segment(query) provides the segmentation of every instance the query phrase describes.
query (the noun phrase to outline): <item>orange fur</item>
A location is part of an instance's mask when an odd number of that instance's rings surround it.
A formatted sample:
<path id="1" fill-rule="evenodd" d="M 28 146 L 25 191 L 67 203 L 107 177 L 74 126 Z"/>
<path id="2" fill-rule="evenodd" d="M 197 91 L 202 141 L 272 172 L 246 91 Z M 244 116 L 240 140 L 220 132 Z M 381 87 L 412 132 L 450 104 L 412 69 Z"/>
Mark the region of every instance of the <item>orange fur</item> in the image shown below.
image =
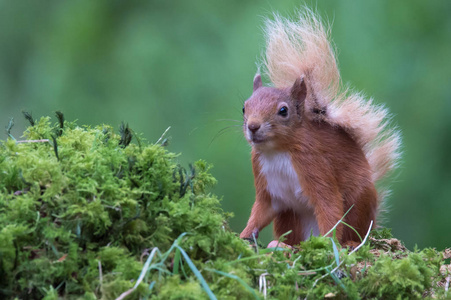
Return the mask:
<path id="1" fill-rule="evenodd" d="M 306 238 L 308 228 L 318 228 L 320 234 L 324 235 L 340 220 L 348 209 L 353 207 L 343 221 L 354 227 L 361 236 L 365 235 L 371 221 L 375 222 L 379 205 L 385 193 L 376 190 L 375 183 L 395 167 L 400 141 L 398 131 L 388 129 L 387 110 L 374 105 L 358 93 L 340 92 L 339 82 L 340 78 L 333 50 L 328 39 L 327 31 L 317 17 L 308 9 L 295 23 L 276 16 L 274 21 L 267 21 L 267 49 L 265 66 L 269 77 L 276 87 L 262 87 L 260 74 L 254 78 L 254 93 L 245 103 L 244 124 L 244 133 L 252 148 L 252 161 L 256 194 L 256 199 L 247 225 L 240 236 L 244 238 L 256 234 L 273 220 L 275 238 L 292 229 L 286 243 L 293 245 Z M 341 224 L 337 228 L 337 237 L 341 243 L 358 242 L 358 236 L 349 228 Z M 278 161 L 267 157 L 276 157 L 283 164 L 289 164 L 290 168 L 280 168 Z M 310 209 L 314 215 L 314 222 L 305 215 Z M 284 176 L 276 179 L 270 176 Z"/>

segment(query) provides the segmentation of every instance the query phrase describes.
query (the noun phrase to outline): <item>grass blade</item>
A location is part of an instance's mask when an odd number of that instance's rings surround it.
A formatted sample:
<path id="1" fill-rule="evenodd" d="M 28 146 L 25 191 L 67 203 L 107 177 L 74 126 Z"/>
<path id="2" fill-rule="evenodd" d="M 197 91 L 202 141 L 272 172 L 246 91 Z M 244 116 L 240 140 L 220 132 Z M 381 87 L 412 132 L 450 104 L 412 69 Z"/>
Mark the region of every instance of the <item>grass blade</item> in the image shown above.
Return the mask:
<path id="1" fill-rule="evenodd" d="M 347 292 L 347 289 L 346 288 L 340 279 L 332 272 L 329 273 L 329 274 L 331 277 L 336 283 L 338 285 L 346 292 Z"/>
<path id="2" fill-rule="evenodd" d="M 154 257 L 157 253 L 160 254 L 159 251 L 160 250 L 156 247 L 154 248 L 153 248 L 143 268 L 133 289 L 137 289 L 135 288 L 141 283 L 148 271 L 151 263 Z"/>
<path id="3" fill-rule="evenodd" d="M 347 226 L 351 229 L 356 233 L 360 240 L 361 243 L 363 240 L 362 238 L 355 228 L 343 221 L 342 222 L 343 224 Z"/>
<path id="4" fill-rule="evenodd" d="M 198 279 L 200 282 L 203 288 L 211 300 L 212 299 L 217 299 L 209 287 L 207 283 L 200 272 L 191 260 L 188 255 L 180 246 L 176 245 L 175 247 L 180 250 L 180 252 L 183 256 L 189 266 L 194 274 Z"/>
<path id="5" fill-rule="evenodd" d="M 337 247 L 333 239 L 331 237 L 330 239 L 332 243 L 333 249 L 333 250 L 335 258 L 335 259 L 337 266 L 340 265 L 339 255 Z"/>
<path id="6" fill-rule="evenodd" d="M 328 236 L 333 230 L 335 230 L 338 225 L 342 222 L 345 217 L 350 211 L 353 207 L 355 205 L 352 205 L 339 221 L 325 234 L 324 235 L 324 236 Z"/>
<path id="7" fill-rule="evenodd" d="M 260 249 L 259 252 L 260 256 L 262 256 L 262 254 L 265 254 L 277 251 L 289 251 L 292 249 L 286 248 L 276 247 L 272 247 L 270 248 Z M 251 257 L 249 258 L 254 258 L 252 257 Z"/>
<path id="8" fill-rule="evenodd" d="M 176 249 L 175 255 L 173 263 L 173 274 L 176 275 L 179 273 L 179 268 L 181 261 L 181 257 L 180 250 L 178 249 Z"/>
<path id="9" fill-rule="evenodd" d="M 246 282 L 239 277 L 235 275 L 224 272 L 218 270 L 206 268 L 207 271 L 213 272 L 226 277 L 233 279 L 237 281 L 247 290 L 253 295 L 255 299 L 260 299 L 257 294 L 256 294 L 254 289 L 249 286 Z"/>

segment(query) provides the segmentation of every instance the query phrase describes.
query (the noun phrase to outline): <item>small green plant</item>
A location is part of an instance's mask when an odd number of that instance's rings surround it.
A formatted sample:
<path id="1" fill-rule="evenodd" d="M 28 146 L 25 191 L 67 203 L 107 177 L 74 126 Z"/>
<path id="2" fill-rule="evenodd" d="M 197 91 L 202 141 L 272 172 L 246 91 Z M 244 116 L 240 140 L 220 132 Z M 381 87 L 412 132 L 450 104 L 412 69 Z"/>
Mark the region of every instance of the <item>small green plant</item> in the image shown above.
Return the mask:
<path id="1" fill-rule="evenodd" d="M 226 226 L 229 215 L 221 211 L 219 199 L 207 191 L 216 181 L 209 173 L 210 166 L 205 161 L 197 161 L 186 169 L 177 163 L 177 155 L 167 151 L 165 137 L 160 138 L 157 143 L 149 143 L 140 138 L 124 123 L 116 134 L 111 126 L 80 126 L 65 119 L 60 112 L 54 125 L 48 116 L 35 121 L 31 114 L 23 113 L 30 125 L 21 140 L 11 136 L 12 119 L 6 127 L 7 140 L 0 142 L 0 299 L 7 299 L 209 299 L 295 299 L 346 298 L 351 299 L 445 297 L 448 272 L 438 270 L 444 266 L 443 254 L 432 249 L 410 252 L 387 231 L 379 231 L 363 237 L 360 246 L 352 250 L 340 246 L 333 237 L 313 237 L 292 248 L 265 248 L 241 239 Z"/>

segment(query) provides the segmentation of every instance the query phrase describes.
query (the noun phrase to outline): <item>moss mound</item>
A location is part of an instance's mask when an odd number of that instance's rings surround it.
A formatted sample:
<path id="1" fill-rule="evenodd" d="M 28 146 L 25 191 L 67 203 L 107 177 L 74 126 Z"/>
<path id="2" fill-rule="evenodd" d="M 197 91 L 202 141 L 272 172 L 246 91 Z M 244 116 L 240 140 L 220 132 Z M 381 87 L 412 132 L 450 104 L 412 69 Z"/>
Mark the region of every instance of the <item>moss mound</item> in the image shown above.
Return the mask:
<path id="1" fill-rule="evenodd" d="M 160 144 L 149 144 L 136 137 L 136 143 L 131 143 L 132 131 L 123 125 L 117 135 L 110 126 L 82 127 L 64 120 L 60 113 L 54 125 L 47 116 L 36 122 L 27 114 L 30 125 L 25 132 L 23 141 L 18 141 L 11 137 L 0 143 L 0 299 L 70 299 L 74 298 L 101 299 L 238 299 L 340 298 L 420 298 L 424 296 L 445 296 L 445 287 L 450 271 L 444 260 L 448 252 L 441 253 L 431 249 L 411 252 L 387 246 L 388 233 L 376 233 L 355 253 L 341 247 L 331 238 L 313 237 L 295 249 L 263 249 L 256 243 L 252 247 L 228 229 L 226 221 L 228 216 L 222 212 L 218 198 L 206 191 L 216 182 L 208 172 L 210 167 L 203 161 L 198 161 L 186 169 L 177 164 L 175 155 L 169 152 Z"/>

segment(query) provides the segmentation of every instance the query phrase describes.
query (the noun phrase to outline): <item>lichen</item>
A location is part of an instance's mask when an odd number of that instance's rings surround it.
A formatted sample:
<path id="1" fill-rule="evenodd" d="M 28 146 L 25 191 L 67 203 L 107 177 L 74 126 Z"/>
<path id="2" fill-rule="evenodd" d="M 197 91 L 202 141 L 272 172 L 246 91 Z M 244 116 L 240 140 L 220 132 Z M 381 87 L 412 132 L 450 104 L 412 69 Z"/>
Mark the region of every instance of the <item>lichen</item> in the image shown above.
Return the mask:
<path id="1" fill-rule="evenodd" d="M 227 219 L 230 215 L 221 211 L 219 198 L 208 191 L 216 182 L 209 172 L 211 166 L 204 161 L 198 161 L 185 168 L 177 164 L 177 155 L 170 153 L 162 144 L 149 143 L 135 135 L 132 143 L 132 131 L 124 124 L 117 135 L 111 126 L 79 126 L 74 122 L 64 121 L 60 114 L 54 125 L 47 116 L 31 123 L 24 134 L 24 141 L 14 140 L 11 136 L 0 144 L 0 298 L 5 299 L 113 299 L 119 297 L 126 299 L 238 299 L 346 298 L 351 299 L 445 297 L 444 283 L 450 272 L 438 270 L 445 265 L 443 254 L 433 249 L 409 251 L 387 231 L 376 231 L 357 252 L 352 253 L 330 237 L 313 237 L 294 248 L 266 249 L 260 245 L 242 240 L 228 228 Z"/>

